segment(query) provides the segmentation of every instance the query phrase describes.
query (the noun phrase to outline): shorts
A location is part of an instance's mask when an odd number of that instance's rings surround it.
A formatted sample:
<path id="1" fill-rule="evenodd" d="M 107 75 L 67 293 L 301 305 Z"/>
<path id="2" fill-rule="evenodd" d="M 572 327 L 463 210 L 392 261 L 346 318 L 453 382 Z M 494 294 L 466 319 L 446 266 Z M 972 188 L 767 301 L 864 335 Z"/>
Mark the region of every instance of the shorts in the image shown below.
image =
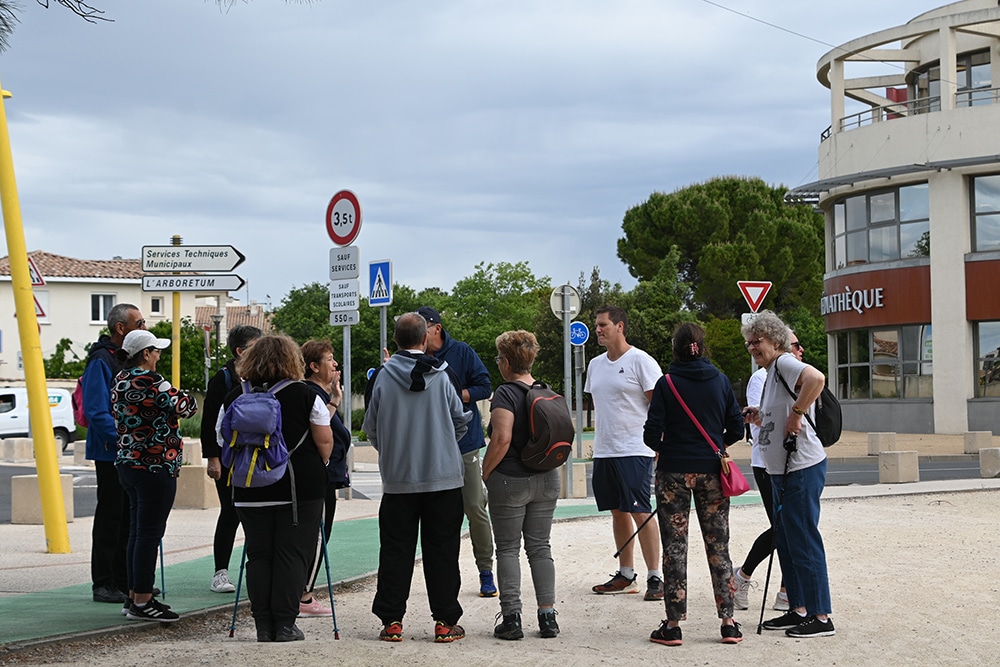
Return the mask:
<path id="1" fill-rule="evenodd" d="M 598 511 L 615 510 L 631 513 L 652 513 L 651 497 L 654 463 L 653 457 L 637 456 L 602 458 L 594 459 L 592 484 Z"/>

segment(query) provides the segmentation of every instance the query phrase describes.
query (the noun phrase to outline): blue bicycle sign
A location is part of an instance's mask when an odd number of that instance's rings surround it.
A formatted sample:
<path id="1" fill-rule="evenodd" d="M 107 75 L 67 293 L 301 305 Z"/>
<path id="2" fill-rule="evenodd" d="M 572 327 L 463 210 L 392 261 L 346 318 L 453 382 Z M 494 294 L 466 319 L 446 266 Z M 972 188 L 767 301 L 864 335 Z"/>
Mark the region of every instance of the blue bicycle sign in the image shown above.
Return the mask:
<path id="1" fill-rule="evenodd" d="M 584 323 L 576 321 L 570 324 L 570 342 L 572 345 L 581 346 L 587 342 L 589 338 L 589 328 Z"/>

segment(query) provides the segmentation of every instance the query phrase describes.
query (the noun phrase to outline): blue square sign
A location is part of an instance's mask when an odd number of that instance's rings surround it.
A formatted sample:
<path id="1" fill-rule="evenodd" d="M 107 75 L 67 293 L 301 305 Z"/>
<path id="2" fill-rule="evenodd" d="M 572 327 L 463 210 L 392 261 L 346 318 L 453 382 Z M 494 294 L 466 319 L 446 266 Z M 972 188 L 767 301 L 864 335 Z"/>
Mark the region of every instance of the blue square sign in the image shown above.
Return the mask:
<path id="1" fill-rule="evenodd" d="M 392 277 L 391 260 L 377 260 L 369 263 L 369 306 L 390 306 L 392 302 Z"/>

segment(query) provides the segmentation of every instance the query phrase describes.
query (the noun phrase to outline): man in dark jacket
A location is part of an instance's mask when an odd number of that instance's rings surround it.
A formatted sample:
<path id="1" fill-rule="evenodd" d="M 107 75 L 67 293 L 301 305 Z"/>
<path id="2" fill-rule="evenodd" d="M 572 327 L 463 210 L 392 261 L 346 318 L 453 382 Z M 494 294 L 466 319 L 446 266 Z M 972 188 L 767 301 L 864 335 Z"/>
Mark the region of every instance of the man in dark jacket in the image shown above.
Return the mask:
<path id="1" fill-rule="evenodd" d="M 445 361 L 458 381 L 464 410 L 473 412 L 467 433 L 459 442 L 465 468 L 463 495 L 464 512 L 469 521 L 471 542 L 480 578 L 480 597 L 493 597 L 498 594 L 492 571 L 494 549 L 491 524 L 486 508 L 486 493 L 482 478 L 480 451 L 486 445 L 477 402 L 489 398 L 492 392 L 489 372 L 472 347 L 449 336 L 443 328 L 438 311 L 425 305 L 416 311 L 427 321 L 428 329 L 426 354 Z"/>
<path id="2" fill-rule="evenodd" d="M 215 481 L 220 504 L 220 512 L 215 529 L 213 545 L 215 568 L 210 590 L 220 593 L 233 593 L 235 589 L 228 576 L 228 569 L 236 533 L 239 526 L 239 519 L 232 502 L 232 491 L 221 465 L 221 451 L 216 432 L 216 424 L 223 401 L 231 389 L 240 383 L 234 367 L 236 361 L 252 342 L 263 335 L 259 328 L 248 325 L 239 325 L 228 331 L 227 344 L 233 356 L 213 377 L 207 386 L 203 408 L 200 436 L 203 454 L 207 460 L 207 475 Z"/>
<path id="3" fill-rule="evenodd" d="M 145 320 L 137 307 L 123 302 L 112 307 L 107 316 L 107 325 L 111 335 L 102 335 L 90 349 L 85 371 L 81 381 L 84 411 L 88 422 L 86 445 L 86 459 L 94 461 L 97 480 L 97 502 L 93 521 L 91 564 L 93 599 L 98 602 L 123 603 L 127 598 L 128 587 L 125 562 L 125 557 L 129 528 L 129 511 L 128 498 L 120 484 L 114 462 L 117 454 L 117 428 L 111 409 L 110 390 L 114 377 L 121 368 L 114 354 L 120 347 L 126 334 L 136 329 L 146 329 Z"/>

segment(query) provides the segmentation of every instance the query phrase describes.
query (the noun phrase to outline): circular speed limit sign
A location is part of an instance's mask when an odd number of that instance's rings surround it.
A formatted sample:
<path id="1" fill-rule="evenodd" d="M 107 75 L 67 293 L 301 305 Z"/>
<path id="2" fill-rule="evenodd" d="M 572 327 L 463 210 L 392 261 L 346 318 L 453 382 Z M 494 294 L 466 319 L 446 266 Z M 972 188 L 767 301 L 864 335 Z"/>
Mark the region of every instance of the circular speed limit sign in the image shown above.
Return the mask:
<path id="1" fill-rule="evenodd" d="M 327 208 L 326 215 L 326 228 L 329 236 L 336 245 L 343 246 L 350 245 L 357 237 L 360 231 L 362 219 L 362 210 L 358 199 L 354 193 L 348 190 L 341 190 L 334 195 Z"/>

